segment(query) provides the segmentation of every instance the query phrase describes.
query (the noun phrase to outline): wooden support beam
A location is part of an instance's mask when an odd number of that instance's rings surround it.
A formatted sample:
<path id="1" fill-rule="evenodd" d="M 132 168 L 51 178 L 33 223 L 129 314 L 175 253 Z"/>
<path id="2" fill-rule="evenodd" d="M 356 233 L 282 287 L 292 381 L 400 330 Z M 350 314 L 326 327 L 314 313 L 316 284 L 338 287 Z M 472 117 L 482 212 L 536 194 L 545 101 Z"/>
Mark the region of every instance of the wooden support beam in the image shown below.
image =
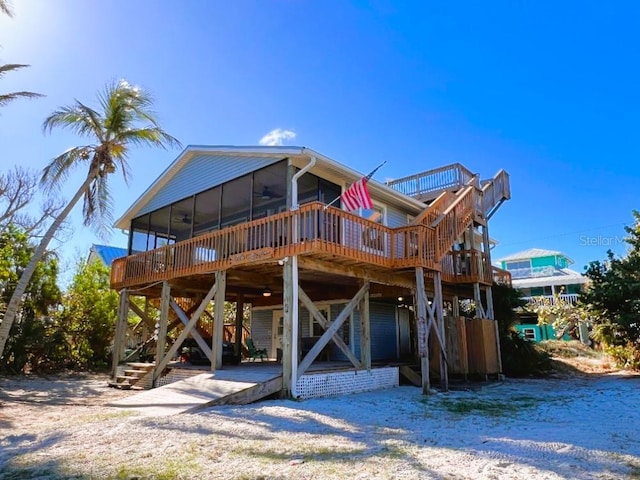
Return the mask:
<path id="1" fill-rule="evenodd" d="M 364 294 L 360 303 L 360 346 L 362 366 L 368 370 L 371 370 L 371 338 L 370 315 L 369 290 L 367 289 Z"/>
<path id="2" fill-rule="evenodd" d="M 155 372 L 162 372 L 170 360 L 178 351 L 182 344 L 189 334 L 191 334 L 205 354 L 211 359 L 211 351 L 197 331 L 192 331 L 200 317 L 217 291 L 218 285 L 214 284 L 208 293 L 197 308 L 197 309 L 188 321 L 186 315 L 179 305 L 173 300 L 171 300 L 171 307 L 181 320 L 187 320 L 184 328 L 178 337 L 161 361 L 156 363 L 156 368 L 154 372 L 154 383 L 157 378 Z"/>
<path id="3" fill-rule="evenodd" d="M 424 272 L 422 267 L 415 268 L 416 282 L 415 292 L 416 300 L 416 328 L 418 348 L 418 352 L 421 364 L 422 390 L 424 394 L 430 394 L 429 364 L 429 354 L 428 347 L 429 325 L 432 322 L 427 323 L 428 309 L 428 302 L 425 289 L 424 278 Z"/>
<path id="4" fill-rule="evenodd" d="M 487 305 L 486 314 L 487 318 L 491 319 L 495 319 L 494 307 L 493 303 L 492 290 L 491 286 L 490 286 L 485 287 L 486 307 Z"/>
<path id="5" fill-rule="evenodd" d="M 244 294 L 239 294 L 236 301 L 235 333 L 234 351 L 237 358 L 241 358 L 242 350 L 242 342 L 244 311 Z"/>
<path id="6" fill-rule="evenodd" d="M 455 295 L 452 300 L 452 314 L 454 318 L 458 318 L 460 315 L 460 309 L 459 296 Z"/>
<path id="7" fill-rule="evenodd" d="M 368 291 L 369 287 L 369 282 L 365 282 L 354 298 L 350 300 L 343 310 L 327 329 L 314 345 L 308 353 L 300 363 L 298 370 L 298 377 L 300 377 L 309 367 L 336 332 L 337 332 L 344 322 L 353 311 L 356 306 L 363 298 Z"/>
<path id="8" fill-rule="evenodd" d="M 212 351 L 210 346 L 205 341 L 200 334 L 195 328 L 197 321 L 202 315 L 204 313 L 200 313 L 197 317 L 193 314 L 183 311 L 181 307 L 173 300 L 171 300 L 171 307 L 182 324 L 185 326 L 182 333 L 188 329 L 188 332 L 196 342 L 207 358 L 211 361 L 212 359 Z M 194 326 L 189 326 L 190 322 L 195 317 L 196 319 Z M 208 304 L 204 304 L 205 309 Z M 192 309 L 188 310 L 192 312 Z"/>
<path id="9" fill-rule="evenodd" d="M 476 314 L 476 318 L 486 318 L 486 314 L 483 305 L 481 296 L 480 287 L 479 283 L 473 283 L 474 295 L 474 299 Z"/>
<path id="10" fill-rule="evenodd" d="M 159 323 L 156 344 L 155 367 L 153 373 L 153 385 L 155 388 L 156 381 L 161 375 L 162 370 L 158 368 L 164 356 L 165 352 L 168 321 L 171 297 L 171 289 L 168 282 L 164 281 L 162 284 L 161 303 Z"/>
<path id="11" fill-rule="evenodd" d="M 217 287 L 214 298 L 214 320 L 212 340 L 212 353 L 211 370 L 213 371 L 222 368 L 223 338 L 224 322 L 224 307 L 226 291 L 226 271 L 215 271 L 215 283 Z"/>
<path id="12" fill-rule="evenodd" d="M 398 372 L 402 375 L 415 386 L 419 387 L 422 385 L 422 381 L 421 376 L 416 373 L 412 368 L 407 365 L 401 365 Z"/>
<path id="13" fill-rule="evenodd" d="M 486 294 L 488 309 L 489 312 L 488 317 L 494 321 L 494 325 L 496 341 L 497 356 L 499 371 L 500 374 L 502 374 L 503 368 L 501 355 L 500 336 L 499 328 L 497 319 L 495 319 L 495 314 L 493 304 L 492 291 L 492 287 L 486 287 Z"/>
<path id="14" fill-rule="evenodd" d="M 292 390 L 293 381 L 297 380 L 293 378 L 294 362 L 298 362 L 298 357 L 294 358 L 292 344 L 298 338 L 293 338 L 293 323 L 297 320 L 298 312 L 298 308 L 293 299 L 293 290 L 298 287 L 294 283 L 294 266 L 291 257 L 289 261 L 285 262 L 283 268 L 283 331 L 281 347 L 282 352 L 283 379 L 281 397 L 290 399 L 293 395 Z"/>
<path id="15" fill-rule="evenodd" d="M 329 327 L 331 322 L 327 320 L 324 316 L 316 307 L 300 286 L 298 286 L 298 293 L 300 302 L 306 307 L 312 317 L 317 320 L 321 327 L 325 330 Z M 338 347 L 355 367 L 357 369 L 361 368 L 361 363 L 351 351 L 348 345 L 347 346 L 340 336 L 336 333 L 331 339 Z"/>
<path id="16" fill-rule="evenodd" d="M 385 285 L 397 286 L 412 290 L 414 286 L 412 279 L 404 275 L 398 274 L 390 270 L 386 272 L 378 272 L 372 271 L 362 268 L 331 263 L 306 257 L 299 257 L 299 268 L 313 270 L 336 275 L 340 275 L 358 279 L 360 281 L 364 280 Z"/>
<path id="17" fill-rule="evenodd" d="M 130 301 L 129 307 L 134 313 L 140 317 L 144 325 L 152 331 L 155 329 L 155 322 L 150 318 L 146 312 L 142 310 L 134 303 Z"/>
<path id="18" fill-rule="evenodd" d="M 434 291 L 435 293 L 433 301 L 435 312 L 436 335 L 440 344 L 441 357 L 440 362 L 440 377 L 441 387 L 444 391 L 448 391 L 448 372 L 445 333 L 443 305 L 443 299 L 441 279 L 441 272 L 434 272 Z"/>
<path id="19" fill-rule="evenodd" d="M 117 375 L 117 368 L 124 355 L 124 347 L 126 331 L 128 321 L 129 299 L 129 294 L 127 289 L 120 290 L 119 301 L 118 314 L 112 352 L 112 379 L 115 380 Z"/>

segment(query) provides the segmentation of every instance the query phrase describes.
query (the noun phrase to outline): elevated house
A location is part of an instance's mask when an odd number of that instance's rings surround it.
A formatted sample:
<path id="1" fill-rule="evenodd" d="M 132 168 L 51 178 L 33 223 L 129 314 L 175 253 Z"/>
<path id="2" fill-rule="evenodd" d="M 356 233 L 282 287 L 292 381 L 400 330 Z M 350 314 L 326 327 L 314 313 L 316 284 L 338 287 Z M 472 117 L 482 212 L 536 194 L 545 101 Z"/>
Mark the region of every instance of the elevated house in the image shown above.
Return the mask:
<path id="1" fill-rule="evenodd" d="M 525 299 L 531 302 L 553 301 L 558 298 L 570 303 L 575 304 L 587 281 L 587 277 L 567 267 L 575 262 L 562 252 L 535 248 L 531 248 L 497 260 L 501 268 L 506 270 L 511 274 L 513 287 L 521 290 Z"/>
<path id="2" fill-rule="evenodd" d="M 445 389 L 450 374 L 500 374 L 499 353 L 490 287 L 494 281 L 510 282 L 509 273 L 491 265 L 488 222 L 502 202 L 510 197 L 508 174 L 502 170 L 486 181 L 457 163 L 386 183 L 371 180 L 366 183 L 374 207 L 348 212 L 341 208 L 341 195 L 364 174 L 305 147 L 239 147 L 189 146 L 116 222 L 116 227 L 129 231 L 128 255 L 113 262 L 111 284 L 120 292 L 121 306 L 115 339 L 113 375 L 116 382 L 121 368 L 130 307 L 148 323 L 144 313 L 127 299 L 132 295 L 142 295 L 159 307 L 155 361 L 151 368 L 152 385 L 157 385 L 167 366 L 171 365 L 183 341 L 191 335 L 209 358 L 214 373 L 232 367 L 223 366 L 223 302 L 236 302 L 239 313 L 245 304 L 251 304 L 251 336 L 256 348 L 263 349 L 278 368 L 279 381 L 260 392 L 273 393 L 273 385 L 286 396 L 304 398 L 397 384 L 399 372 L 427 392 L 431 381 L 438 379 Z M 457 307 L 464 298 L 476 301 L 476 319 L 463 319 Z M 203 314 L 212 300 L 215 306 L 212 321 Z M 211 344 L 204 340 L 203 328 L 211 333 Z M 236 353 L 240 351 L 240 336 L 235 336 Z"/>
<path id="3" fill-rule="evenodd" d="M 536 248 L 532 248 L 505 257 L 497 260 L 499 266 L 510 273 L 513 287 L 519 289 L 531 307 L 546 304 L 552 305 L 559 300 L 575 305 L 587 281 L 587 277 L 567 267 L 575 262 L 562 252 Z M 520 324 L 515 326 L 525 337 L 535 341 L 547 340 L 556 338 L 556 333 L 551 325 L 537 325 L 537 315 L 522 315 Z M 589 334 L 580 330 L 580 336 L 587 341 Z"/>

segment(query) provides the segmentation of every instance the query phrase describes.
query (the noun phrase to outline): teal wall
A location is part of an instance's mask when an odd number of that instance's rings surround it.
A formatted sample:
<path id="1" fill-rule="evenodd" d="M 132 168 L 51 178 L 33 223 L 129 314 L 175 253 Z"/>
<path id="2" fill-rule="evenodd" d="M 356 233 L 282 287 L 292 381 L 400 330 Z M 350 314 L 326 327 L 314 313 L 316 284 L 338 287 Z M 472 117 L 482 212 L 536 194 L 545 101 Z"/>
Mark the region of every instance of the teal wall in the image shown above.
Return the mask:
<path id="1" fill-rule="evenodd" d="M 556 265 L 556 256 L 546 256 L 544 257 L 531 258 L 532 268 L 539 267 L 543 267 L 550 266 L 555 267 Z"/>
<path id="2" fill-rule="evenodd" d="M 581 289 L 582 285 L 580 284 L 570 284 L 572 285 L 567 285 L 567 292 L 565 293 L 572 294 L 577 294 L 581 293 Z"/>
<path id="3" fill-rule="evenodd" d="M 532 340 L 538 342 L 545 340 L 554 340 L 556 333 L 554 329 L 551 325 L 522 324 L 518 324 L 514 326 L 518 332 L 520 332 L 521 336 L 525 337 L 525 329 L 529 330 L 533 330 L 535 336 Z"/>

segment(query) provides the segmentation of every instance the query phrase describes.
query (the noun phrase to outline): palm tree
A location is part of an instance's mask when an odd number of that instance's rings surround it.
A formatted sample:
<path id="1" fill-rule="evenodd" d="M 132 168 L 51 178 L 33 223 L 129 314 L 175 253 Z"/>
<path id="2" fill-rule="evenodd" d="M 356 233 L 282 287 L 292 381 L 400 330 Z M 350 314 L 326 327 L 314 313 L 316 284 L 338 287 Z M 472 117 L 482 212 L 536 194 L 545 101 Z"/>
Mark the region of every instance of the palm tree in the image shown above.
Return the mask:
<path id="1" fill-rule="evenodd" d="M 0 94 L 0 107 L 4 106 L 10 102 L 19 98 L 33 98 L 42 97 L 43 95 L 37 93 L 25 91 L 21 91 L 5 94 Z M 7 72 L 14 71 L 19 69 L 28 67 L 30 65 L 16 64 L 7 64 L 3 65 L 0 65 L 0 78 L 2 78 Z M 2 8 L 2 3 L 0 3 L 0 11 Z"/>
<path id="2" fill-rule="evenodd" d="M 0 358 L 24 293 L 38 262 L 43 256 L 56 231 L 80 199 L 84 198 L 84 224 L 104 233 L 106 223 L 111 217 L 110 207 L 111 203 L 107 180 L 109 175 L 120 169 L 126 181 L 130 175 L 127 159 L 129 147 L 149 145 L 164 148 L 171 146 L 180 146 L 180 142 L 160 128 L 152 108 L 153 101 L 147 91 L 123 81 L 108 85 L 99 96 L 100 111 L 95 110 L 77 100 L 70 106 L 61 107 L 50 115 L 43 123 L 45 133 L 50 132 L 55 128 L 66 128 L 84 137 L 88 137 L 95 142 L 71 148 L 53 159 L 42 172 L 41 183 L 47 191 L 59 187 L 73 169 L 79 165 L 88 165 L 87 177 L 74 196 L 50 226 L 23 273 L 10 300 L 0 327 Z"/>

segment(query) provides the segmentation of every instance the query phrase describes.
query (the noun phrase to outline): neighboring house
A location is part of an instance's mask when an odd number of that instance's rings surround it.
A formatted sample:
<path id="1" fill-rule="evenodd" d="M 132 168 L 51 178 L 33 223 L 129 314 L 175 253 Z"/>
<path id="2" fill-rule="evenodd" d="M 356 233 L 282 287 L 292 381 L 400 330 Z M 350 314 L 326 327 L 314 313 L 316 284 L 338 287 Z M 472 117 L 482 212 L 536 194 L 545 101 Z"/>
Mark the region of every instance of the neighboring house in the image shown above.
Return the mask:
<path id="1" fill-rule="evenodd" d="M 128 256 L 128 249 L 104 245 L 92 244 L 87 262 L 90 263 L 97 261 L 101 261 L 106 266 L 110 268 L 114 260 L 118 258 Z"/>
<path id="2" fill-rule="evenodd" d="M 536 248 L 532 248 L 497 260 L 500 267 L 510 272 L 513 286 L 521 291 L 525 299 L 532 302 L 548 301 L 553 302 L 556 295 L 567 302 L 575 304 L 587 281 L 585 276 L 568 268 L 574 261 L 561 252 Z"/>
<path id="3" fill-rule="evenodd" d="M 112 375 L 116 378 L 126 331 L 128 295 L 144 295 L 160 309 L 153 385 L 157 383 L 185 337 L 191 334 L 211 362 L 213 371 L 222 368 L 222 324 L 206 318 L 205 305 L 215 300 L 214 318 L 221 318 L 224 301 L 251 305 L 251 334 L 257 349 L 265 349 L 269 358 L 282 360 L 282 394 L 300 398 L 398 384 L 398 365 L 411 363 L 422 366 L 416 380 L 427 392 L 431 376 L 446 385 L 448 374 L 496 374 L 501 372 L 490 288 L 494 280 L 509 283 L 509 273 L 491 266 L 488 222 L 502 202 L 510 197 L 508 174 L 503 171 L 485 182 L 458 163 L 382 184 L 372 179 L 367 183 L 374 208 L 349 212 L 340 209 L 340 196 L 364 174 L 305 147 L 227 147 L 189 146 L 117 221 L 115 227 L 129 231 L 129 256 L 113 261 L 111 285 L 121 293 L 121 304 Z M 475 300 L 477 319 L 466 320 L 458 314 L 459 301 Z M 170 329 L 183 330 L 171 348 L 165 341 Z M 324 360 L 322 380 L 309 369 Z M 209 328 L 213 341 L 208 346 L 199 332 Z"/>
<path id="4" fill-rule="evenodd" d="M 513 286 L 522 292 L 524 299 L 532 306 L 555 303 L 557 298 L 574 305 L 587 282 L 587 278 L 579 273 L 568 268 L 574 261 L 561 252 L 557 251 L 534 248 L 513 254 L 498 260 L 500 267 L 510 272 Z M 537 315 L 523 313 L 519 316 L 520 322 L 514 326 L 524 337 L 534 341 L 552 340 L 557 338 L 557 333 L 551 325 L 538 325 Z M 564 339 L 571 339 L 565 333 Z"/>

